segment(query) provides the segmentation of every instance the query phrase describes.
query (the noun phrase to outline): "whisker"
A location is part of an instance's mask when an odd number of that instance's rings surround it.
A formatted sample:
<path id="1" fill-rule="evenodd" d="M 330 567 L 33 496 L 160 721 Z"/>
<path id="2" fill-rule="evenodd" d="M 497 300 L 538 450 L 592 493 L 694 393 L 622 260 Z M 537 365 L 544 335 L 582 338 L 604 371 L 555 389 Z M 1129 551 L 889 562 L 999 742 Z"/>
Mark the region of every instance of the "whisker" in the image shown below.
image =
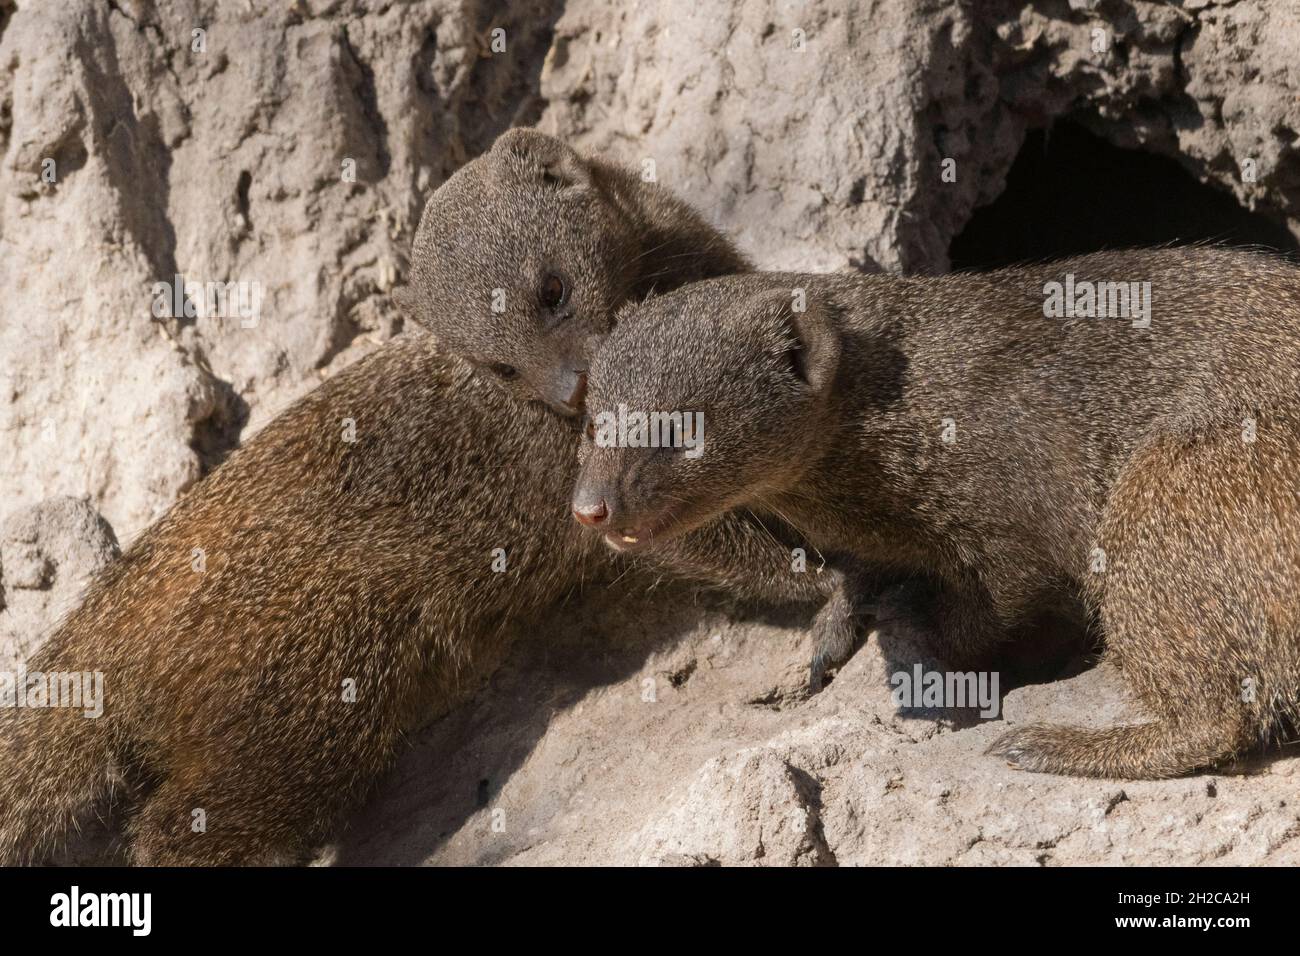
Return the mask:
<path id="1" fill-rule="evenodd" d="M 808 534 L 786 514 L 761 495 L 755 493 L 754 498 L 767 509 L 774 513 L 799 534 L 805 544 L 816 553 L 821 563 L 820 570 L 826 566 L 826 559 L 823 553 L 813 543 Z"/>

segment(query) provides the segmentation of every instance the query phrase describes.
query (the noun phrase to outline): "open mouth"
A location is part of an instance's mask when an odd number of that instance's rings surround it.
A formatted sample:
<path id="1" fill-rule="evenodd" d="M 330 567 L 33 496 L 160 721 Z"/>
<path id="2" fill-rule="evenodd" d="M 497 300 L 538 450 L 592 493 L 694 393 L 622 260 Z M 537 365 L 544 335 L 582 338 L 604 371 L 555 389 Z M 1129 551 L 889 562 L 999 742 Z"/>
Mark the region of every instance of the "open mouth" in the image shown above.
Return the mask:
<path id="1" fill-rule="evenodd" d="M 676 529 L 676 523 L 671 513 L 634 527 L 608 531 L 603 536 L 606 544 L 614 550 L 625 553 L 643 550 L 670 539 Z"/>

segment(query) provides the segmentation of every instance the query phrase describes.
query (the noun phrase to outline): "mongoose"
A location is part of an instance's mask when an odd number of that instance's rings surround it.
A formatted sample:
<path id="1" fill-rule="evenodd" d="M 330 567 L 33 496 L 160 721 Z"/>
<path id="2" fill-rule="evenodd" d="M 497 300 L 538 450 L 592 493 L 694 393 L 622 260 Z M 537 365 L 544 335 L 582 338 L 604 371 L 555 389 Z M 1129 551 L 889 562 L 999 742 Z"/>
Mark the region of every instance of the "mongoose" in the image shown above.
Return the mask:
<path id="1" fill-rule="evenodd" d="M 103 672 L 106 702 L 99 720 L 70 709 L 6 709 L 0 717 L 0 862 L 45 859 L 71 827 L 123 780 L 129 858 L 144 864 L 234 864 L 301 861 L 327 839 L 390 761 L 405 729 L 449 707 L 500 654 L 513 630 L 595 572 L 592 557 L 605 554 L 568 519 L 567 500 L 576 469 L 577 422 L 538 403 L 520 403 L 422 336 L 393 342 L 323 384 L 284 412 L 198 485 L 94 580 L 82 602 L 27 665 L 29 672 Z M 637 215 L 637 233 L 623 230 L 629 207 L 610 215 L 600 190 L 565 206 L 566 224 L 555 224 L 547 163 L 527 153 L 536 136 L 508 134 L 500 146 L 457 171 L 428 201 L 416 243 L 417 311 L 454 311 L 504 285 L 512 319 L 525 320 L 539 309 L 520 249 L 545 251 L 566 270 L 568 301 L 611 311 L 629 295 L 628 270 L 637 269 L 661 288 L 744 266 L 727 241 L 660 189 Z M 730 583 L 733 556 L 768 543 L 751 525 L 738 525 L 683 560 L 697 575 Z"/>
<path id="2" fill-rule="evenodd" d="M 661 186 L 643 181 L 629 169 L 579 153 L 558 139 L 531 129 L 514 129 L 499 137 L 490 154 L 494 162 L 456 173 L 450 180 L 466 198 L 456 216 L 424 216 L 412 250 L 411 281 L 405 296 L 407 310 L 434 336 L 443 350 L 466 360 L 521 401 L 543 401 L 562 416 L 581 416 L 590 353 L 612 325 L 615 310 L 623 303 L 710 276 L 749 271 L 750 265 L 727 238 L 706 223 L 694 209 Z M 519 229 L 512 220 L 524 210 L 537 221 L 530 229 Z M 452 271 L 443 266 L 448 257 L 457 263 Z"/>
<path id="3" fill-rule="evenodd" d="M 1096 616 L 1107 650 L 1148 714 L 1144 722 L 1099 730 L 1034 724 L 1005 733 L 990 749 L 1021 769 L 1090 776 L 1159 779 L 1218 763 L 1282 736 L 1295 723 L 1300 678 L 1300 273 L 1289 263 L 1251 252 L 1193 247 L 1106 253 L 982 274 L 927 278 L 755 275 L 709 280 L 627 309 L 592 364 L 588 402 L 593 419 L 574 501 L 602 500 L 609 532 L 655 546 L 736 505 L 782 515 L 817 547 L 937 578 L 942 585 L 933 620 L 945 654 L 957 667 L 989 666 L 1000 643 L 1041 597 L 1075 593 Z M 702 412 L 706 425 L 701 454 L 622 445 L 609 427 L 619 410 Z"/>
<path id="4" fill-rule="evenodd" d="M 405 297 L 408 311 L 435 337 L 442 349 L 465 361 L 520 402 L 545 404 L 564 418 L 583 416 L 588 367 L 621 304 L 714 275 L 747 272 L 752 268 L 732 243 L 671 192 L 618 165 L 582 155 L 558 139 L 528 128 L 503 133 L 492 149 L 497 176 L 468 176 L 462 185 L 469 213 L 456 217 L 424 217 L 413 248 L 411 282 Z M 844 657 L 859 631 L 857 622 L 867 606 L 857 595 L 871 592 L 880 582 L 862 569 L 802 573 L 791 570 L 791 551 L 804 543 L 778 516 L 742 515 L 700 531 L 672 554 L 660 556 L 661 563 L 739 594 L 786 602 L 826 601 L 814 622 L 810 688 L 819 691 L 826 670 Z M 525 208 L 550 231 L 544 242 L 535 233 L 505 228 L 502 210 Z M 630 544 L 613 538 L 606 540 L 614 551 L 632 551 Z M 578 519 L 592 523 L 601 517 L 577 511 Z M 441 266 L 448 256 L 457 262 L 454 271 Z"/>

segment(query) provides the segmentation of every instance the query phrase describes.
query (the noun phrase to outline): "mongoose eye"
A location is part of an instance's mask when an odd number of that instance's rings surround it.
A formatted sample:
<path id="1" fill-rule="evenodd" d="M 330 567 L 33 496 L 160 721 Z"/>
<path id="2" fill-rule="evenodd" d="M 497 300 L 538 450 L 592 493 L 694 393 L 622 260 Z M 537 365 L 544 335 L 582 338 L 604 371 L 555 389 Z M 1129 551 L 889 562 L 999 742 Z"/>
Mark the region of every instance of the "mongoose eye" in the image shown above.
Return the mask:
<path id="1" fill-rule="evenodd" d="M 563 305 L 567 298 L 567 288 L 562 278 L 553 274 L 549 274 L 543 279 L 540 291 L 540 301 L 544 307 L 554 310 Z"/>
<path id="2" fill-rule="evenodd" d="M 504 380 L 510 380 L 515 378 L 518 373 L 516 368 L 510 365 L 502 363 L 491 363 L 488 367 L 495 375 Z"/>

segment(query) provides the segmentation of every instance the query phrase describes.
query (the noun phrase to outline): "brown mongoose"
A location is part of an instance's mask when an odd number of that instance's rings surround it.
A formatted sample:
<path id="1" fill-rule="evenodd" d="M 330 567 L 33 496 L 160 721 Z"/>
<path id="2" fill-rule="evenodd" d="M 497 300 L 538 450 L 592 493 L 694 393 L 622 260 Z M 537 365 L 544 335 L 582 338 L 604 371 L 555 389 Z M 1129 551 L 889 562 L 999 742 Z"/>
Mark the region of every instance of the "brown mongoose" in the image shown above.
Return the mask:
<path id="1" fill-rule="evenodd" d="M 470 176 L 462 186 L 470 213 L 456 218 L 424 217 L 413 248 L 411 282 L 405 295 L 407 310 L 434 335 L 442 349 L 464 360 L 521 402 L 541 402 L 567 418 L 583 414 L 587 372 L 593 353 L 612 326 L 617 306 L 711 275 L 749 271 L 750 266 L 725 238 L 670 192 L 619 165 L 581 155 L 560 140 L 529 128 L 504 133 L 491 150 L 498 176 Z M 867 607 L 858 597 L 881 583 L 862 569 L 823 568 L 819 574 L 792 571 L 791 551 L 804 543 L 778 517 L 743 514 L 699 533 L 666 563 L 737 592 L 782 601 L 826 601 L 814 622 L 810 688 L 818 691 L 826 668 L 844 657 L 858 633 L 857 620 Z M 545 242 L 526 232 L 503 228 L 502 209 L 526 208 L 551 231 Z M 454 271 L 440 265 L 448 256 L 457 260 Z M 615 538 L 613 550 L 630 550 Z M 599 521 L 599 516 L 579 515 L 580 520 Z"/>
<path id="2" fill-rule="evenodd" d="M 0 720 L 0 862 L 41 860 L 123 777 L 129 856 L 137 864 L 219 864 L 300 861 L 326 839 L 390 761 L 405 729 L 449 706 L 500 653 L 513 629 L 593 573 L 592 555 L 604 555 L 568 518 L 567 499 L 576 469 L 577 420 L 514 399 L 421 336 L 392 343 L 326 382 L 284 412 L 197 486 L 96 578 L 84 598 L 27 666 L 34 673 L 103 672 L 106 710 L 98 720 L 71 709 L 6 709 Z M 535 276 L 518 272 L 523 248 L 546 253 L 566 269 L 568 301 L 611 311 L 645 278 L 662 288 L 745 266 L 729 243 L 661 189 L 636 213 L 632 196 L 612 215 L 602 190 L 565 205 L 566 223 L 555 224 L 548 162 L 527 152 L 547 139 L 509 133 L 499 147 L 456 172 L 428 201 L 416 245 L 416 271 L 423 285 L 412 301 L 422 315 L 457 311 L 497 287 L 507 288 L 508 317 L 525 321 L 542 306 L 530 294 Z M 682 561 L 705 578 L 743 585 L 731 560 L 770 543 L 753 524 L 737 524 Z"/>
<path id="3" fill-rule="evenodd" d="M 434 335 L 442 349 L 470 362 L 521 401 L 544 401 L 563 416 L 580 416 L 590 351 L 611 326 L 619 305 L 681 284 L 721 274 L 748 271 L 750 266 L 732 243 L 671 192 L 618 165 L 581 155 L 558 139 L 531 129 L 514 129 L 499 137 L 490 154 L 494 161 L 480 170 L 467 168 L 451 178 L 466 199 L 457 216 L 424 216 L 412 250 L 411 282 L 404 299 L 408 311 Z M 518 229 L 511 220 L 524 209 L 537 220 L 534 229 Z M 444 268 L 447 258 L 455 259 L 456 269 Z"/>
<path id="4" fill-rule="evenodd" d="M 628 309 L 594 359 L 587 400 L 593 422 L 574 502 L 604 501 L 606 529 L 653 547 L 737 504 L 782 515 L 817 547 L 937 577 L 943 583 L 934 623 L 952 665 L 982 666 L 1040 596 L 1075 592 L 1095 614 L 1108 650 L 1150 717 L 1145 722 L 1099 730 L 1033 724 L 1007 733 L 990 749 L 1021 769 L 1123 778 L 1162 778 L 1220 762 L 1284 735 L 1295 722 L 1300 679 L 1300 273 L 1289 263 L 1255 253 L 1194 247 L 1105 253 L 982 274 L 926 278 L 752 275 L 706 281 Z M 701 453 L 621 445 L 611 423 L 631 410 L 701 412 L 706 423 Z"/>

